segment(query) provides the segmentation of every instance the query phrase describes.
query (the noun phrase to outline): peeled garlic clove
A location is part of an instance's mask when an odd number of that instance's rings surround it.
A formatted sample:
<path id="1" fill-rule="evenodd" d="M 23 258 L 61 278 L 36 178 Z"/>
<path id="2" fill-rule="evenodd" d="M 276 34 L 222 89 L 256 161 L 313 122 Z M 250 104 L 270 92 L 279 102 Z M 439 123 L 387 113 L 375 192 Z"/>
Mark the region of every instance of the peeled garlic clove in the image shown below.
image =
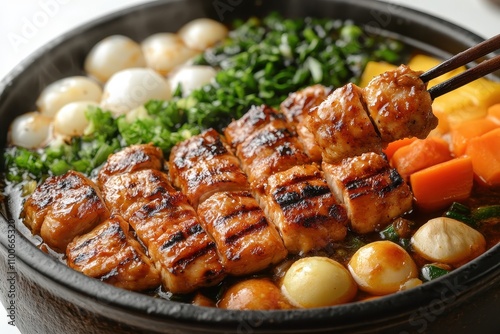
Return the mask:
<path id="1" fill-rule="evenodd" d="M 185 63 L 195 55 L 198 52 L 186 46 L 182 39 L 178 35 L 171 33 L 157 33 L 146 38 L 141 44 L 142 49 L 147 63 L 147 67 L 151 68 L 163 75 L 166 75 L 175 68 Z"/>
<path id="2" fill-rule="evenodd" d="M 52 117 L 65 105 L 72 102 L 83 101 L 89 101 L 100 102 L 102 95 L 102 89 L 100 85 L 92 79 L 82 76 L 74 76 L 58 80 L 47 86 L 42 92 L 36 102 L 38 110 L 45 116 Z"/>
<path id="3" fill-rule="evenodd" d="M 361 290 L 377 295 L 383 295 L 393 293 L 398 291 L 410 280 L 418 276 L 418 271 L 416 265 L 410 255 L 400 246 L 390 241 L 377 241 L 368 244 L 360 248 L 353 256 L 349 262 L 348 268 Z"/>
<path id="4" fill-rule="evenodd" d="M 120 35 L 113 35 L 103 39 L 94 46 L 86 57 L 84 67 L 86 72 L 93 77 L 104 83 L 115 73 L 128 68 L 141 67 L 145 67 L 146 64 L 140 45 L 128 37 Z"/>
<path id="5" fill-rule="evenodd" d="M 357 291 L 357 287 L 348 270 L 341 264 L 327 257 L 309 257 L 300 259 L 293 263 L 286 273 L 283 279 L 282 290 L 283 294 L 288 298 L 293 305 L 304 308 L 319 307 L 341 304 L 348 302 L 353 299 Z"/>
<path id="6" fill-rule="evenodd" d="M 17 117 L 12 123 L 10 127 L 10 140 L 13 145 L 31 149 L 45 146 L 48 142 L 51 136 L 52 119 L 44 116 L 38 112 L 29 112 Z"/>
<path id="7" fill-rule="evenodd" d="M 480 232 L 461 222 L 447 217 L 439 217 L 430 220 L 419 228 L 413 236 L 411 241 L 414 251 L 427 260 L 449 264 L 459 265 L 467 262 L 484 253 L 486 249 L 486 242 L 484 237 Z"/>
<path id="8" fill-rule="evenodd" d="M 212 46 L 223 39 L 228 35 L 228 30 L 226 26 L 214 20 L 207 18 L 200 18 L 191 21 L 183 26 L 178 33 L 185 43 L 189 48 L 202 51 Z"/>

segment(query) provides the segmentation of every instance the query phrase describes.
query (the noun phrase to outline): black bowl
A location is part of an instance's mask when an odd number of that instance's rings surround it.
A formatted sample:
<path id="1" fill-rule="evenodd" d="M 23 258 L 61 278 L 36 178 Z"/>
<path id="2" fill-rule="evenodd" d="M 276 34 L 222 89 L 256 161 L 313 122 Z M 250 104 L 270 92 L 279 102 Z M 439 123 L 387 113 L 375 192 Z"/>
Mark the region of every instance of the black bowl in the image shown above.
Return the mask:
<path id="1" fill-rule="evenodd" d="M 500 288 L 500 244 L 478 258 L 446 276 L 413 289 L 370 301 L 360 302 L 325 308 L 285 311 L 233 311 L 201 307 L 158 299 L 116 288 L 86 277 L 39 250 L 19 230 L 25 230 L 18 217 L 21 204 L 8 197 L 1 210 L 6 217 L 0 216 L 0 261 L 2 301 L 9 315 L 4 321 L 14 321 L 22 333 L 306 333 L 355 332 L 416 333 L 444 331 L 456 333 L 492 332 L 500 327 L 500 318 L 497 314 Z M 197 17 L 211 17 L 227 23 L 236 17 L 261 16 L 275 10 L 287 17 L 311 16 L 350 19 L 357 23 L 368 25 L 378 33 L 389 34 L 431 54 L 446 57 L 478 43 L 481 38 L 459 27 L 426 14 L 395 5 L 373 1 L 323 0 L 298 1 L 187 0 L 153 2 L 118 12 L 81 27 L 45 46 L 10 73 L 0 85 L 0 146 L 5 146 L 7 129 L 14 117 L 34 108 L 34 102 L 43 87 L 59 78 L 83 73 L 82 68 L 84 57 L 95 43 L 110 34 L 125 34 L 138 41 L 153 33 L 163 31 L 175 31 L 183 24 Z"/>

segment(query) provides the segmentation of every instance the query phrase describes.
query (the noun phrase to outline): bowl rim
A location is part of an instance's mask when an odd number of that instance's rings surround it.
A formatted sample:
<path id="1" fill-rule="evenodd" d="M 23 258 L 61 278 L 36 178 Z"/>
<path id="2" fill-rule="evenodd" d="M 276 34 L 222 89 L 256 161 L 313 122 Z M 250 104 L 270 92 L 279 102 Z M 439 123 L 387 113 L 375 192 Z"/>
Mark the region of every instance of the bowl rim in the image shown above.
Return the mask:
<path id="1" fill-rule="evenodd" d="M 366 302 L 358 302 L 321 308 L 285 310 L 257 311 L 241 311 L 202 307 L 152 297 L 142 294 L 117 288 L 86 276 L 69 268 L 58 260 L 41 252 L 35 245 L 16 229 L 16 258 L 21 264 L 42 275 L 47 280 L 71 292 L 75 300 L 85 306 L 88 302 L 88 298 L 104 307 L 111 307 L 156 319 L 161 322 L 167 318 L 182 323 L 196 322 L 202 325 L 216 321 L 223 325 L 231 326 L 243 322 L 262 328 L 282 325 L 286 322 L 290 327 L 299 328 L 302 322 L 309 320 L 353 319 L 365 316 L 376 323 L 377 315 L 387 312 L 392 308 L 396 308 L 406 316 L 414 312 L 415 301 L 421 301 L 424 294 L 431 290 L 436 294 L 449 285 L 448 277 L 442 277 L 432 282 L 409 290 L 378 298 L 369 302 L 373 307 L 367 311 Z M 154 1 L 132 6 L 110 13 L 79 26 L 61 35 L 38 49 L 12 69 L 0 82 L 0 101 L 10 86 L 14 85 L 16 78 L 22 75 L 29 66 L 33 64 L 46 53 L 87 30 L 142 9 L 148 9 L 183 0 L 166 0 L 164 1 Z M 479 257 L 454 271 L 449 275 L 460 283 L 474 277 L 473 283 L 490 281 L 491 272 L 500 273 L 500 262 L 494 260 L 500 258 L 500 244 L 498 244 Z M 414 17 L 465 37 L 471 42 L 481 42 L 483 38 L 455 24 L 421 11 L 403 6 L 397 4 L 401 14 Z M 0 239 L 1 251 L 6 252 L 8 247 L 7 237 L 7 228 L 11 220 L 1 214 L 0 219 Z M 355 3 L 376 10 L 381 10 L 390 3 L 380 1 L 360 0 Z M 329 0 L 333 2 L 349 3 L 349 0 Z M 16 224 L 21 223 L 15 218 Z M 379 310 L 374 314 L 373 309 Z M 318 322 L 318 326 L 325 323 Z"/>

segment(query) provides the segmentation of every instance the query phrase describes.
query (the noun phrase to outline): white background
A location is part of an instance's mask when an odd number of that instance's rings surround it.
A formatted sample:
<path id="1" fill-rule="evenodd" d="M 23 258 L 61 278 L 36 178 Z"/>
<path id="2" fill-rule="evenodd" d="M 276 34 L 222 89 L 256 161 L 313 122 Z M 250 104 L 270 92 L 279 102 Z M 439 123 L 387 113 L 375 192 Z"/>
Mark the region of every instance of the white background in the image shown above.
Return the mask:
<path id="1" fill-rule="evenodd" d="M 151 0 L 122 0 L 118 1 L 104 0 L 23 0 L 19 1 L 5 0 L 0 0 L 0 80 L 4 78 L 20 61 L 47 42 L 69 30 L 81 24 L 118 9 L 149 1 Z M 428 12 L 457 24 L 485 38 L 492 37 L 500 32 L 500 0 L 388 0 L 388 1 Z M 20 333 L 16 328 L 8 325 L 5 310 L 0 308 L 0 333 L 5 334 Z"/>

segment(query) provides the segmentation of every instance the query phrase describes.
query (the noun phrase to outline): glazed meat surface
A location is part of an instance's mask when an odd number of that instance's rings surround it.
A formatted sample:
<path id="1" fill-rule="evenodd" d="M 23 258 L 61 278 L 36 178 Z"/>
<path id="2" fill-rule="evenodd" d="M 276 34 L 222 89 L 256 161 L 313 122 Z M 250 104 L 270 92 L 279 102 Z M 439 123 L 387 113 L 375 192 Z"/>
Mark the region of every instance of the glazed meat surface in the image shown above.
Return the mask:
<path id="1" fill-rule="evenodd" d="M 359 233 L 368 233 L 382 229 L 393 219 L 410 210 L 412 206 L 412 194 L 409 187 L 395 169 L 391 168 L 384 157 L 373 152 L 363 154 L 359 156 L 345 159 L 340 163 L 336 165 L 324 163 L 322 165 L 328 184 L 341 202 L 346 206 L 352 230 Z"/>
<path id="2" fill-rule="evenodd" d="M 166 193 L 174 192 L 175 190 L 170 183 L 166 174 L 158 170 L 148 169 L 144 169 L 136 172 L 114 175 L 107 180 L 102 186 L 101 184 L 103 197 L 108 207 L 112 213 L 122 215 L 123 218 L 128 221 L 132 214 L 143 206 Z"/>
<path id="3" fill-rule="evenodd" d="M 340 205 L 330 189 L 319 168 L 313 164 L 308 165 L 296 166 L 286 171 L 274 174 L 269 179 L 265 198 L 267 215 L 279 230 L 286 247 L 290 252 L 304 254 L 313 250 L 322 249 L 332 242 L 344 239 L 347 232 L 347 215 L 344 207 Z"/>
<path id="4" fill-rule="evenodd" d="M 413 71 L 403 64 L 395 70 L 386 72 L 372 79 L 364 90 L 363 95 L 369 114 L 377 128 L 382 140 L 385 145 L 395 140 L 407 137 L 415 137 L 423 139 L 428 135 L 430 131 L 436 127 L 438 121 L 432 111 L 432 101 L 430 95 L 427 91 L 427 85 L 418 77 L 422 72 Z"/>
<path id="5" fill-rule="evenodd" d="M 99 172 L 98 181 L 99 185 L 104 184 L 110 176 L 123 173 L 136 171 L 144 169 L 152 169 L 159 170 L 163 169 L 163 152 L 158 148 L 150 144 L 142 144 L 140 145 L 132 145 L 110 156 Z"/>
<path id="6" fill-rule="evenodd" d="M 139 237 L 149 250 L 149 254 L 155 263 L 157 268 L 161 271 L 162 281 L 165 288 L 174 293 L 189 293 L 201 287 L 214 285 L 220 282 L 224 277 L 225 273 L 221 264 L 213 241 L 207 234 L 200 224 L 194 209 L 189 204 L 186 197 L 179 192 L 169 192 L 143 206 L 132 215 L 129 221 Z"/>
<path id="7" fill-rule="evenodd" d="M 275 117 L 266 124 L 262 124 L 260 128 L 249 135 L 236 149 L 236 154 L 240 160 L 242 168 L 248 177 L 248 180 L 253 190 L 260 193 L 269 176 L 277 172 L 286 170 L 291 167 L 309 162 L 308 156 L 304 153 L 302 145 L 299 141 L 295 133 L 282 118 Z M 236 131 L 237 125 L 230 124 L 232 130 Z M 243 132 L 248 133 L 243 125 Z M 248 111 L 251 113 L 256 109 Z M 235 143 L 230 143 L 233 147 Z"/>
<path id="8" fill-rule="evenodd" d="M 158 287 L 161 283 L 159 271 L 154 266 L 144 252 L 141 245 L 129 234 L 129 225 L 119 216 L 112 216 L 111 218 L 103 222 L 88 233 L 77 237 L 68 245 L 66 252 L 68 266 L 90 277 L 96 278 L 106 283 L 122 288 L 135 291 L 144 291 Z"/>
<path id="9" fill-rule="evenodd" d="M 315 135 L 316 142 L 320 147 L 322 151 L 323 161 L 334 164 L 341 162 L 343 158 L 356 156 L 366 152 L 372 152 L 382 153 L 382 142 L 369 117 L 365 109 L 362 97 L 362 90 L 353 84 L 347 84 L 347 85 L 337 89 L 332 93 L 315 109 L 311 110 L 309 114 L 304 121 L 305 126 Z"/>
<path id="10" fill-rule="evenodd" d="M 39 234 L 47 245 L 58 252 L 64 252 L 67 245 L 74 237 L 89 231 L 102 221 L 108 218 L 109 213 L 102 199 L 98 187 L 81 173 L 69 170 L 65 175 L 50 177 L 38 187 L 26 201 L 24 207 L 25 224 L 31 229 L 33 234 Z"/>
<path id="11" fill-rule="evenodd" d="M 227 191 L 248 190 L 249 187 L 246 176 L 241 169 L 237 158 L 231 153 L 229 147 L 215 130 L 211 129 L 176 145 L 172 150 L 169 158 L 170 174 L 173 184 L 185 194 L 195 209 L 197 208 L 199 204 L 216 192 Z"/>
<path id="12" fill-rule="evenodd" d="M 207 231 L 214 239 L 224 267 L 229 274 L 238 275 L 250 274 L 266 268 L 271 264 L 275 264 L 287 257 L 287 252 L 279 235 L 274 226 L 269 224 L 257 202 L 249 191 L 231 192 L 218 192 L 202 203 L 198 209 L 200 220 Z"/>
<path id="13" fill-rule="evenodd" d="M 332 91 L 332 89 L 321 85 L 314 85 L 290 94 L 288 98 L 280 104 L 280 110 L 286 117 L 287 121 L 295 127 L 298 136 L 304 147 L 304 149 L 312 161 L 316 162 L 320 162 L 322 158 L 322 152 L 315 139 L 314 134 L 309 131 L 303 121 L 310 111 L 316 108 L 323 102 Z"/>
<path id="14" fill-rule="evenodd" d="M 232 122 L 225 128 L 224 133 L 226 139 L 231 146 L 235 150 L 251 135 L 275 119 L 284 119 L 284 115 L 278 113 L 272 108 L 265 105 L 259 106 L 252 106 L 249 111 L 244 114 L 241 118 Z"/>

